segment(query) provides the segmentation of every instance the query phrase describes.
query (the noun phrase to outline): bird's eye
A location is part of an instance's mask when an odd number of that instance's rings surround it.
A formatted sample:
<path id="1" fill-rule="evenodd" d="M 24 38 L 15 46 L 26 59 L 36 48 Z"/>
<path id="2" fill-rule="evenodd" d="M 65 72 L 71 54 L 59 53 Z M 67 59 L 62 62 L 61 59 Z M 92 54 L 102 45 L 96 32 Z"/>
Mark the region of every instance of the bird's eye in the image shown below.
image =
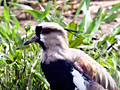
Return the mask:
<path id="1" fill-rule="evenodd" d="M 50 34 L 51 32 L 51 31 L 47 29 L 48 30 L 43 30 L 42 34 Z"/>

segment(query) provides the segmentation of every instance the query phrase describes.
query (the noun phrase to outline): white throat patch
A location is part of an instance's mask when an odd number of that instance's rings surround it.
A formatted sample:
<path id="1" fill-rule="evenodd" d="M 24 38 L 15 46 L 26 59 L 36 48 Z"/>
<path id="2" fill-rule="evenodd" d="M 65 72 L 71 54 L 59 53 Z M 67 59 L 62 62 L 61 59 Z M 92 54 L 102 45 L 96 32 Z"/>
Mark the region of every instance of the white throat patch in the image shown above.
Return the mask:
<path id="1" fill-rule="evenodd" d="M 41 34 L 40 37 L 40 41 L 44 42 L 44 38 L 45 36 Z"/>

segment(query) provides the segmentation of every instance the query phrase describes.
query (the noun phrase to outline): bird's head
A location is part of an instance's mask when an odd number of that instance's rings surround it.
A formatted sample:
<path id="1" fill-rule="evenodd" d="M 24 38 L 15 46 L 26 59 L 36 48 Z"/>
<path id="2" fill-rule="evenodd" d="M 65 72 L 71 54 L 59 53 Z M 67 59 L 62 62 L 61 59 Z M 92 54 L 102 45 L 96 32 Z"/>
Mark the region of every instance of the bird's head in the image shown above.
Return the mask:
<path id="1" fill-rule="evenodd" d="M 44 51 L 45 50 L 51 48 L 51 49 L 57 47 L 64 48 L 68 48 L 68 43 L 66 30 L 58 24 L 57 23 L 49 22 L 46 22 L 42 23 L 36 26 L 35 31 L 37 33 L 24 43 L 24 45 L 27 45 L 33 42 L 36 42 L 40 44 Z"/>

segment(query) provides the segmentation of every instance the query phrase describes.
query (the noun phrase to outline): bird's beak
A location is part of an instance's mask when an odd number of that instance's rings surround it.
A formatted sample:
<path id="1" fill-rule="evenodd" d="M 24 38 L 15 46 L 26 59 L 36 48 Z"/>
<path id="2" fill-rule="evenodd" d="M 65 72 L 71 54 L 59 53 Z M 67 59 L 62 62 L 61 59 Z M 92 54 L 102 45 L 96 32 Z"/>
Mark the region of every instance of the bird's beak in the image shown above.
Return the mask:
<path id="1" fill-rule="evenodd" d="M 34 42 L 38 41 L 36 40 L 39 39 L 36 35 L 36 34 L 29 39 L 30 40 L 25 41 L 24 45 L 27 45 L 33 42 Z"/>

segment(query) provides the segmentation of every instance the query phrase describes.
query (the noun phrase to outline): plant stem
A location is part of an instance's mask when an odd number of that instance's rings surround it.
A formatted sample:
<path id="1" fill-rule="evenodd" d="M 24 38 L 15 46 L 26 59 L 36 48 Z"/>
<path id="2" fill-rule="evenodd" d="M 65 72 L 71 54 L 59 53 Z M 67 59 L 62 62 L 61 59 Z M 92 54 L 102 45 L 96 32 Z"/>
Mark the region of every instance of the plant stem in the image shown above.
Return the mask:
<path id="1" fill-rule="evenodd" d="M 37 61 L 41 58 L 39 57 L 41 53 L 39 53 L 36 60 L 35 61 L 32 66 L 30 75 L 28 81 L 27 85 L 26 90 L 30 90 L 29 89 L 28 87 L 31 79 L 32 73 L 34 70 L 34 68 L 37 63 Z"/>

